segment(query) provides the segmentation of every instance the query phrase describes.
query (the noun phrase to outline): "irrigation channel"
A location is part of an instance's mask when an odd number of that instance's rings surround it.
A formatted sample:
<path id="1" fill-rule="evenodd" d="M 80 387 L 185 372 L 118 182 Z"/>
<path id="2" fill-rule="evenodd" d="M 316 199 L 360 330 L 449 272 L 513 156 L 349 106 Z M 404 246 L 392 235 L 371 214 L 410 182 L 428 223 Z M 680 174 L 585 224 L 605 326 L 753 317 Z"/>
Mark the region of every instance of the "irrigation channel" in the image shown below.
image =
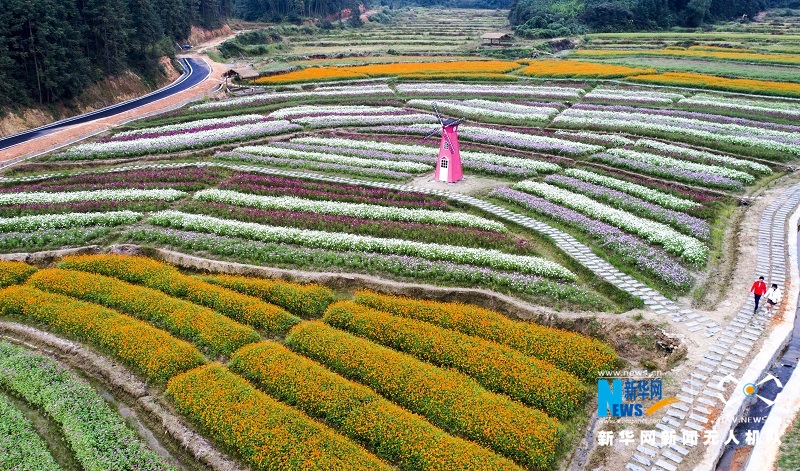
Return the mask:
<path id="1" fill-rule="evenodd" d="M 759 383 L 771 375 L 779 381 L 770 379 L 752 389 L 752 394 L 748 394 L 751 403 L 743 415 L 739 418 L 739 422 L 734 430 L 734 435 L 739 442 L 729 441 L 717 465 L 716 471 L 733 471 L 744 468 L 739 467 L 746 463 L 748 456 L 752 450 L 752 446 L 747 444 L 745 439 L 748 433 L 760 432 L 771 411 L 772 402 L 782 390 L 782 385 L 786 384 L 800 361 L 800 304 L 797 311 L 793 330 L 786 347 L 760 376 Z M 776 437 L 760 437 L 759 439 L 771 440 Z M 800 240 L 798 240 L 798 248 L 800 251 Z M 720 437 L 722 441 L 729 437 Z"/>

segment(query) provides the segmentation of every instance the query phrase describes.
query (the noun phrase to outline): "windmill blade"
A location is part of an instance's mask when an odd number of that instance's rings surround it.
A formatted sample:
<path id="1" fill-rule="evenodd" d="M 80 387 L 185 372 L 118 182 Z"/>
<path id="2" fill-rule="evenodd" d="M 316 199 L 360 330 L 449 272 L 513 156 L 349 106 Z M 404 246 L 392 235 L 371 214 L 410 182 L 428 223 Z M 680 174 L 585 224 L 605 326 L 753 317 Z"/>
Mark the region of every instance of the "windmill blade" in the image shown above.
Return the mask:
<path id="1" fill-rule="evenodd" d="M 426 140 L 438 132 L 439 132 L 439 129 L 434 129 L 434 130 L 427 134 L 423 139 L 424 140 Z"/>
<path id="2" fill-rule="evenodd" d="M 454 126 L 458 125 L 466 120 L 465 116 L 455 121 L 455 122 L 449 125 Z"/>
<path id="3" fill-rule="evenodd" d="M 449 150 L 451 155 L 453 154 L 453 149 L 454 149 L 451 141 L 449 138 L 449 136 L 446 131 L 443 130 L 443 134 L 448 145 Z"/>
<path id="4" fill-rule="evenodd" d="M 444 125 L 444 122 L 438 109 L 436 102 L 433 102 L 432 104 L 437 117 L 440 123 L 440 124 Z"/>

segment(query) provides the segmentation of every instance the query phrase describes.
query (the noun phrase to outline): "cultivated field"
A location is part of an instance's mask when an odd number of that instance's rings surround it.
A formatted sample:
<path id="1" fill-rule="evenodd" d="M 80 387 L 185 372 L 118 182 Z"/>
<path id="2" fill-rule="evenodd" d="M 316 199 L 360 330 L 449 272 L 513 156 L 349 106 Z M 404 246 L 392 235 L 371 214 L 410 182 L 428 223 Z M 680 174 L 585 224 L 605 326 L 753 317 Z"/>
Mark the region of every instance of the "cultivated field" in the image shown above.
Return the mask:
<path id="1" fill-rule="evenodd" d="M 730 232 L 739 206 L 791 171 L 800 156 L 800 86 L 790 80 L 797 58 L 774 45 L 793 46 L 790 30 L 775 42 L 751 25 L 735 45 L 698 34 L 698 44 L 665 43 L 645 48 L 646 35 L 595 36 L 565 59 L 468 57 L 481 31 L 503 26 L 505 12 L 481 12 L 446 39 L 459 38 L 450 58 L 415 55 L 448 48 L 436 32 L 464 12 L 405 9 L 390 23 L 292 40 L 292 49 L 275 52 L 281 64 L 300 68 L 258 79 L 259 84 L 140 121 L 5 170 L 0 180 L 0 253 L 22 253 L 81 247 L 91 255 L 48 254 L 0 264 L 0 331 L 15 341 L 0 343 L 0 425 L 13 445 L 0 442 L 0 454 L 31 469 L 430 469 L 555 469 L 572 459 L 592 413 L 598 372 L 623 367 L 671 370 L 687 350 L 664 346 L 669 326 L 638 322 L 643 314 L 620 316 L 643 306 L 643 294 L 662 295 L 686 305 L 723 290 L 730 273 Z M 432 181 L 439 141 L 422 139 L 440 126 L 432 112 L 434 101 L 445 116 L 468 118 L 459 130 L 465 181 L 453 184 Z M 68 353 L 79 347 L 124 366 L 131 374 L 104 375 L 87 369 Z M 140 427 L 99 398 L 132 404 Z M 251 274 L 260 267 L 282 280 L 218 274 L 222 269 Z M 187 270 L 128 252 L 168 257 L 204 271 Z M 371 56 L 326 57 L 350 43 Z M 297 59 L 299 49 L 326 55 L 321 59 Z M 143 433 L 169 423 L 168 437 Z M 49 333 L 76 343 L 70 349 L 45 336 Z M 124 376 L 132 381 L 126 388 L 106 384 Z M 620 287 L 621 276 L 636 282 L 637 288 Z"/>

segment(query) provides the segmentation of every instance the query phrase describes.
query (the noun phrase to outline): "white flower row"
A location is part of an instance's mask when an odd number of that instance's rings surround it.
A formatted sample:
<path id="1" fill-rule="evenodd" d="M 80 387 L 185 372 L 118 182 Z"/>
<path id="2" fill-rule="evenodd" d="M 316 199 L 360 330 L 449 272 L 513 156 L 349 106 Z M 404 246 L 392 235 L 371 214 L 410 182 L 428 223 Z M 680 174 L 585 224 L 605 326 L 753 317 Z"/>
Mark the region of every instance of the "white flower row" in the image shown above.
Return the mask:
<path id="1" fill-rule="evenodd" d="M 203 201 L 221 202 L 241 206 L 250 206 L 265 209 L 277 209 L 293 211 L 299 211 L 361 218 L 452 225 L 498 231 L 505 231 L 505 227 L 499 222 L 464 213 L 422 209 L 403 208 L 370 204 L 313 200 L 289 196 L 266 196 L 250 194 L 227 190 L 211 189 L 206 189 L 195 194 L 194 198 Z"/>
<path id="2" fill-rule="evenodd" d="M 584 99 L 599 101 L 627 101 L 652 104 L 670 104 L 676 101 L 684 98 L 684 96 L 676 93 L 657 92 L 648 90 L 634 89 L 597 88 L 584 95 Z"/>
<path id="3" fill-rule="evenodd" d="M 438 153 L 438 149 L 426 146 L 374 141 L 366 141 L 351 139 L 310 137 L 294 138 L 292 142 L 310 145 L 337 146 L 335 147 L 375 150 L 400 154 L 411 154 L 435 157 Z M 553 163 L 532 159 L 527 159 L 484 152 L 462 151 L 460 153 L 462 160 L 479 161 L 491 164 L 530 169 L 542 173 L 553 173 L 559 171 L 560 167 Z"/>
<path id="4" fill-rule="evenodd" d="M 442 260 L 481 266 L 567 280 L 575 280 L 576 276 L 570 271 L 555 263 L 538 257 L 514 255 L 491 249 L 473 248 L 349 234 L 271 226 L 190 214 L 169 210 L 152 214 L 149 219 L 152 224 L 268 242 L 288 243 L 309 247 L 341 251 L 357 251 L 416 256 L 431 260 Z"/>
<path id="5" fill-rule="evenodd" d="M 704 164 L 677 159 L 656 154 L 641 152 L 625 149 L 610 149 L 607 153 L 620 157 L 649 163 L 655 165 L 705 173 L 724 177 L 740 181 L 749 184 L 755 182 L 755 177 L 748 173 L 741 171 L 719 166 Z"/>
<path id="6" fill-rule="evenodd" d="M 378 168 L 405 172 L 420 173 L 432 170 L 433 166 L 422 163 L 416 162 L 393 161 L 355 157 L 343 155 L 303 151 L 287 148 L 267 146 L 245 146 L 236 149 L 236 151 L 257 155 L 300 160 L 308 160 L 322 162 L 328 162 L 368 168 Z"/>
<path id="7" fill-rule="evenodd" d="M 787 152 L 800 156 L 800 145 L 789 142 L 780 142 L 769 138 L 769 136 L 792 139 L 797 137 L 791 133 L 779 131 L 725 123 L 712 123 L 708 121 L 670 116 L 662 116 L 654 117 L 641 113 L 577 109 L 571 108 L 561 113 L 553 120 L 553 124 L 564 124 L 574 127 L 582 127 L 608 129 L 620 129 L 630 131 L 668 132 L 720 142 L 725 142 L 750 147 L 757 147 L 777 151 Z"/>
<path id="8" fill-rule="evenodd" d="M 227 100 L 204 103 L 192 106 L 188 109 L 197 110 L 202 110 L 222 108 L 252 105 L 262 103 L 287 101 L 299 98 L 318 97 L 352 97 L 382 95 L 394 95 L 394 92 L 385 84 L 376 85 L 321 88 L 311 91 L 269 93 L 246 96 Z"/>
<path id="9" fill-rule="evenodd" d="M 688 200 L 654 189 L 638 184 L 615 178 L 576 168 L 569 168 L 564 171 L 565 175 L 609 188 L 624 192 L 650 202 L 657 204 L 666 208 L 681 211 L 695 208 L 699 204 L 693 201 Z"/>
<path id="10" fill-rule="evenodd" d="M 541 122 L 548 121 L 559 112 L 559 108 L 548 106 L 535 106 L 506 103 L 499 103 L 482 100 L 469 100 L 465 101 L 436 101 L 437 106 L 441 111 L 472 117 L 496 119 L 519 122 L 528 122 L 532 121 Z M 406 105 L 413 108 L 419 108 L 432 110 L 434 101 L 428 100 L 413 99 L 408 101 Z"/>
<path id="11" fill-rule="evenodd" d="M 469 140 L 491 144 L 500 144 L 518 148 L 561 154 L 576 155 L 583 155 L 602 151 L 605 147 L 556 138 L 532 134 L 527 134 L 519 132 L 501 130 L 492 128 L 472 126 L 465 126 L 459 129 L 459 137 Z M 421 125 L 412 125 L 422 131 L 426 130 Z"/>
<path id="12" fill-rule="evenodd" d="M 583 138 L 607 143 L 616 146 L 621 146 L 632 145 L 635 141 L 619 135 L 595 133 L 586 131 L 573 132 L 561 130 L 557 130 L 554 134 L 558 136 L 563 136 L 567 138 Z"/>
<path id="13" fill-rule="evenodd" d="M 105 189 L 101 190 L 62 192 L 32 192 L 4 193 L 0 194 L 0 205 L 64 203 L 80 201 L 121 201 L 144 200 L 156 200 L 173 201 L 186 195 L 185 192 L 173 189 L 153 189 L 149 190 L 133 189 Z"/>
<path id="14" fill-rule="evenodd" d="M 767 166 L 756 162 L 730 157 L 684 147 L 646 139 L 641 139 L 636 142 L 636 146 L 644 147 L 694 158 L 717 162 L 721 164 L 733 167 L 741 168 L 764 174 L 771 174 L 772 170 Z"/>
<path id="15" fill-rule="evenodd" d="M 597 202 L 586 196 L 568 191 L 545 183 L 527 181 L 516 184 L 515 188 L 544 198 L 550 201 L 560 204 L 638 235 L 654 243 L 661 245 L 669 252 L 681 257 L 690 263 L 699 266 L 705 263 L 708 253 L 708 248 L 699 240 L 681 233 L 664 224 L 636 216 L 624 211 Z"/>
<path id="16" fill-rule="evenodd" d="M 269 116 L 276 119 L 281 119 L 293 116 L 320 114 L 329 115 L 340 115 L 383 114 L 403 111 L 400 108 L 388 106 L 340 105 L 320 106 L 316 105 L 302 105 L 273 111 Z"/>
<path id="17" fill-rule="evenodd" d="M 223 124 L 230 124 L 242 122 L 255 121 L 260 120 L 266 117 L 258 114 L 244 114 L 246 115 L 233 116 L 221 118 L 203 119 L 176 124 L 138 129 L 114 134 L 114 137 L 130 136 L 135 135 L 166 132 L 190 129 Z"/>
<path id="18" fill-rule="evenodd" d="M 331 115 L 307 117 L 295 118 L 291 120 L 292 122 L 316 128 L 329 128 L 343 126 L 366 126 L 379 125 L 402 124 L 433 123 L 438 123 L 437 119 L 434 115 L 428 114 L 384 114 L 382 115 Z"/>
<path id="19" fill-rule="evenodd" d="M 32 231 L 44 229 L 59 229 L 94 225 L 113 226 L 133 223 L 140 219 L 142 214 L 131 211 L 116 211 L 114 212 L 76 213 L 37 215 L 8 218 L 0 218 L 0 231 L 8 232 L 13 231 Z"/>
<path id="20" fill-rule="evenodd" d="M 401 93 L 410 95 L 421 94 L 464 95 L 462 96 L 479 95 L 506 96 L 520 96 L 528 98 L 578 99 L 584 91 L 582 88 L 543 86 L 512 85 L 490 84 L 438 83 L 420 82 L 422 83 L 401 83 L 396 85 L 396 89 Z"/>
<path id="21" fill-rule="evenodd" d="M 796 103 L 773 101 L 744 99 L 719 96 L 704 94 L 699 94 L 679 101 L 679 105 L 686 105 L 713 108 L 727 109 L 737 111 L 749 111 L 774 115 L 791 118 L 800 118 L 800 104 Z"/>
<path id="22" fill-rule="evenodd" d="M 100 143 L 90 143 L 73 147 L 54 157 L 60 159 L 92 158 L 121 155 L 135 155 L 170 152 L 206 147 L 227 142 L 251 139 L 271 135 L 300 130 L 300 126 L 284 120 L 277 120 L 243 125 L 239 126 L 166 136 Z"/>

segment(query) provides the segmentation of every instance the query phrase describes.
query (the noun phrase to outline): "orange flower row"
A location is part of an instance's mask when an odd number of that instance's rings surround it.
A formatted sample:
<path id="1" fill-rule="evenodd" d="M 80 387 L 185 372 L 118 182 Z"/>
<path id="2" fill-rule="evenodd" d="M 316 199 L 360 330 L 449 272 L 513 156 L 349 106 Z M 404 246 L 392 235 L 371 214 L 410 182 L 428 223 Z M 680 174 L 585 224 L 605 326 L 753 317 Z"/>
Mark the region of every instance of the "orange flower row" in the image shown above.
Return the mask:
<path id="1" fill-rule="evenodd" d="M 37 270 L 37 268 L 22 262 L 10 261 L 0 261 L 0 287 L 4 287 L 15 284 L 19 284 L 23 282 Z"/>
<path id="2" fill-rule="evenodd" d="M 468 74 L 503 74 L 519 68 L 520 64 L 508 61 L 488 60 L 475 60 L 471 61 L 431 62 L 412 62 L 381 64 L 374 64 L 344 67 L 313 67 L 298 71 L 257 79 L 256 82 L 262 84 L 274 84 L 294 82 L 307 82 L 343 79 L 354 79 L 370 77 L 395 76 L 399 77 L 438 74 L 451 74 L 458 77 Z"/>
<path id="3" fill-rule="evenodd" d="M 599 370 L 613 369 L 619 359 L 615 351 L 606 343 L 575 333 L 525 322 L 512 320 L 497 312 L 471 305 L 456 303 L 443 303 L 383 295 L 368 291 L 357 291 L 355 298 L 357 303 L 400 316 L 428 322 L 442 327 L 502 344 L 552 364 L 560 369 L 573 374 L 585 380 L 595 380 Z"/>
<path id="4" fill-rule="evenodd" d="M 251 296 L 258 298 L 281 307 L 295 315 L 307 317 L 320 317 L 327 306 L 335 301 L 335 294 L 329 289 L 316 284 L 300 284 L 279 280 L 227 275 L 215 275 L 201 278 L 205 281 Z"/>
<path id="5" fill-rule="evenodd" d="M 249 343 L 257 342 L 261 339 L 255 330 L 221 315 L 210 309 L 183 300 L 177 299 L 155 290 L 131 284 L 111 277 L 76 271 L 60 269 L 48 269 L 37 272 L 27 282 L 40 289 L 90 301 L 152 323 L 179 337 L 190 341 L 214 355 L 229 355 L 240 347 Z"/>
<path id="6" fill-rule="evenodd" d="M 531 62 L 528 66 L 521 70 L 521 74 L 542 77 L 567 77 L 590 78 L 605 78 L 624 77 L 641 74 L 650 74 L 658 72 L 654 69 L 649 69 L 635 68 L 617 65 L 563 60 L 542 60 Z"/>
<path id="7" fill-rule="evenodd" d="M 263 342 L 243 347 L 232 356 L 230 366 L 231 370 L 240 374 L 273 397 L 329 424 L 345 435 L 369 447 L 381 458 L 393 463 L 401 470 L 439 471 L 476 470 L 521 470 L 513 462 L 471 442 L 452 436 L 433 426 L 423 418 L 407 411 L 380 396 L 370 389 L 346 379 L 274 342 Z"/>
<path id="8" fill-rule="evenodd" d="M 194 369 L 171 379 L 167 386 L 167 395 L 172 398 L 178 410 L 189 417 L 206 430 L 210 436 L 239 453 L 253 470 L 346 470 L 363 471 L 392 469 L 366 450 L 298 411 L 279 402 L 256 389 L 248 382 L 217 363 L 212 363 Z"/>
<path id="9" fill-rule="evenodd" d="M 180 273 L 175 267 L 145 257 L 118 255 L 82 255 L 78 256 L 65 257 L 57 266 L 64 268 L 90 272 L 118 278 L 133 283 L 140 284 L 218 311 L 233 319 L 266 331 L 267 335 L 283 334 L 301 320 L 281 308 L 252 297 L 244 295 Z"/>
<path id="10" fill-rule="evenodd" d="M 288 347 L 313 359 L 344 376 L 359 381 L 394 402 L 426 417 L 434 424 L 449 432 L 471 439 L 525 466 L 536 468 L 547 468 L 552 465 L 558 444 L 563 432 L 558 421 L 535 409 L 526 407 L 502 395 L 489 392 L 472 379 L 458 372 L 434 366 L 409 356 L 333 328 L 318 321 L 309 321 L 296 325 L 285 339 Z"/>
<path id="11" fill-rule="evenodd" d="M 402 80 L 410 80 L 414 81 L 418 80 L 423 81 L 439 80 L 474 81 L 494 81 L 511 82 L 516 81 L 519 79 L 512 75 L 506 75 L 498 73 L 473 73 L 469 74 L 457 73 L 440 73 L 435 74 L 412 74 L 402 75 Z"/>
<path id="12" fill-rule="evenodd" d="M 367 78 L 365 75 L 353 72 L 347 68 L 333 67 L 314 67 L 287 73 L 259 78 L 254 83 L 263 84 L 276 84 L 296 82 L 312 82 L 342 79 L 352 79 Z"/>
<path id="13" fill-rule="evenodd" d="M 148 380 L 165 381 L 177 374 L 205 363 L 202 354 L 193 346 L 141 321 L 101 306 L 76 300 L 66 296 L 45 292 L 30 286 L 13 286 L 0 290 L 0 314 L 13 316 L 43 324 L 77 341 L 87 341 L 118 358 L 145 376 Z"/>
<path id="14" fill-rule="evenodd" d="M 557 368 L 550 364 L 493 342 L 470 336 L 420 321 L 396 316 L 359 305 L 350 300 L 330 305 L 323 318 L 326 323 L 387 346 L 410 354 L 439 366 L 453 368 L 472 377 L 488 389 L 506 394 L 560 419 L 567 419 L 576 413 L 586 398 L 586 389 L 578 378 Z"/>
<path id="15" fill-rule="evenodd" d="M 668 72 L 662 74 L 642 75 L 628 78 L 632 81 L 675 86 L 681 86 L 713 89 L 748 93 L 790 96 L 800 96 L 800 84 L 787 82 L 780 82 L 738 78 L 734 79 L 695 73 Z"/>

